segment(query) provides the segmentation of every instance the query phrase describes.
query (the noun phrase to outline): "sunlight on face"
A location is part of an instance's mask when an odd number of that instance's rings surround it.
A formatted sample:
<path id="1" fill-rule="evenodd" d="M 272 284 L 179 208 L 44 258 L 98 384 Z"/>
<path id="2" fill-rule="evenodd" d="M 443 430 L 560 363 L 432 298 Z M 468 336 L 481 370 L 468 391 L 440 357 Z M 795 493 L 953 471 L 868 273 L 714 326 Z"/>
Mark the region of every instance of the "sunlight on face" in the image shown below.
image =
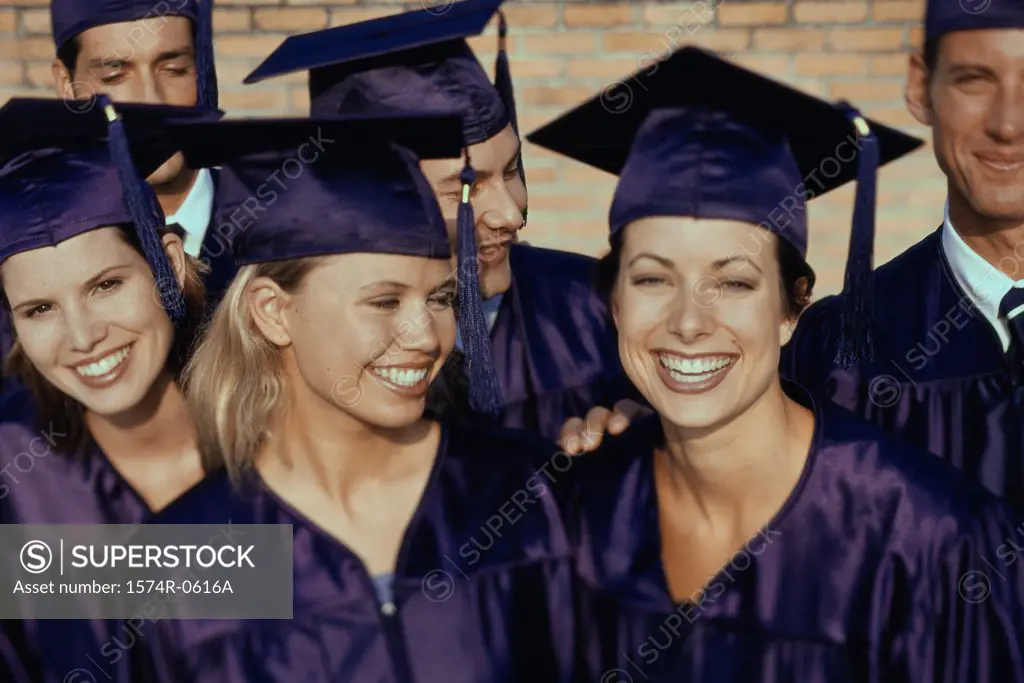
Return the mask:
<path id="1" fill-rule="evenodd" d="M 780 349 L 791 333 L 792 323 L 785 314 L 775 236 L 762 228 L 739 222 L 668 217 L 656 217 L 636 221 L 626 228 L 618 277 L 612 295 L 612 308 L 619 335 L 620 354 L 626 373 L 657 412 L 679 427 L 704 429 L 717 427 L 742 413 L 762 395 L 777 378 Z"/>
<path id="2" fill-rule="evenodd" d="M 446 261 L 399 255 L 358 253 L 328 256 L 307 275 L 299 291 L 292 294 L 283 314 L 290 344 L 286 351 L 285 367 L 292 384 L 340 408 L 364 424 L 393 428 L 410 425 L 422 417 L 427 389 L 454 345 L 456 325 L 452 307 L 457 286 Z"/>
<path id="3" fill-rule="evenodd" d="M 510 124 L 497 135 L 468 149 L 477 180 L 471 192 L 471 204 L 474 212 L 481 291 L 485 299 L 509 290 L 511 283 L 508 245 L 516 239 L 518 231 L 525 222 L 524 216 L 527 208 L 527 191 L 519 171 L 518 159 L 520 143 Z M 455 220 L 462 195 L 460 173 L 464 165 L 464 159 L 423 160 L 420 165 L 438 199 L 443 214 L 449 225 L 449 235 L 453 248 L 457 248 Z"/>
<path id="4" fill-rule="evenodd" d="M 163 16 L 156 18 L 96 26 L 83 31 L 77 38 L 79 48 L 77 61 L 71 74 L 59 60 L 53 65 L 58 96 L 68 98 L 87 98 L 94 94 L 107 94 L 113 101 L 193 107 L 197 104 L 197 81 L 192 21 L 182 16 Z M 156 187 L 169 183 L 185 170 L 183 155 L 178 154 L 170 159 L 147 179 Z"/>
<path id="5" fill-rule="evenodd" d="M 12 309 L 13 326 L 28 359 L 47 381 L 94 413 L 109 416 L 125 413 L 141 403 L 164 369 L 174 339 L 174 327 L 160 304 L 156 284 L 146 260 L 128 243 L 119 228 L 107 227 L 81 234 L 52 247 L 45 247 L 13 255 L 3 263 L 0 280 Z"/>

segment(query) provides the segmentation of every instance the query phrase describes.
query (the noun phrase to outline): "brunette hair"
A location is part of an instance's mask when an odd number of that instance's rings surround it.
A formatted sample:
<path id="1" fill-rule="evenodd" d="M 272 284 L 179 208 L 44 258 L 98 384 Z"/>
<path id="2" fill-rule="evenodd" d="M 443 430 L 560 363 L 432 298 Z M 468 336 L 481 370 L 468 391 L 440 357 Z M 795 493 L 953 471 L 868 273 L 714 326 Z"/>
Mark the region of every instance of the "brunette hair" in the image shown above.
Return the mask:
<path id="1" fill-rule="evenodd" d="M 307 274 L 322 260 L 319 256 L 248 265 L 241 268 L 228 288 L 209 325 L 183 373 L 183 387 L 194 418 L 199 448 L 207 471 L 223 466 L 235 482 L 253 465 L 255 457 L 270 435 L 287 394 L 281 359 L 282 350 L 265 337 L 252 319 L 250 286 L 256 278 L 268 278 L 288 293 L 299 290 Z"/>
<path id="2" fill-rule="evenodd" d="M 798 317 L 809 304 L 816 276 L 813 271 L 790 242 L 784 239 L 776 238 L 776 252 L 780 267 L 780 287 L 789 315 L 794 318 Z M 624 231 L 620 231 L 612 238 L 610 251 L 598 260 L 595 272 L 594 288 L 610 310 L 612 293 L 619 274 L 622 248 L 622 238 Z"/>
<path id="3" fill-rule="evenodd" d="M 89 438 L 84 419 L 82 405 L 50 383 L 39 372 L 25 353 L 17 337 L 12 321 L 13 344 L 3 361 L 3 377 L 18 377 L 33 396 L 38 412 L 38 419 L 41 424 L 52 424 L 68 436 L 63 442 L 65 452 L 77 452 L 87 444 Z M 202 324 L 205 307 L 205 289 L 202 278 L 209 268 L 197 259 L 186 255 L 184 280 L 182 290 L 187 312 L 184 326 L 176 331 L 173 344 L 167 360 L 167 367 L 176 381 L 189 355 Z M 118 225 L 118 232 L 132 248 L 142 255 L 142 247 L 132 226 Z M 7 315 L 11 315 L 10 303 L 0 287 L 0 300 Z M 178 227 L 162 227 L 162 233 L 173 232 L 177 235 Z"/>

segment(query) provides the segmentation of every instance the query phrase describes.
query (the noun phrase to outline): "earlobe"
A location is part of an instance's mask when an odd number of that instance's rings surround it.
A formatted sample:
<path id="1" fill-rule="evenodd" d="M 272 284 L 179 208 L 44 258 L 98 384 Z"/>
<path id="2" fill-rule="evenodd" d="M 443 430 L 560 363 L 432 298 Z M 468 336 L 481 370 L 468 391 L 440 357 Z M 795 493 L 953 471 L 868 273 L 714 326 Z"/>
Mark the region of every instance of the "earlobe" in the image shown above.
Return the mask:
<path id="1" fill-rule="evenodd" d="M 169 233 L 162 236 L 162 244 L 178 283 L 180 289 L 184 289 L 187 270 L 186 265 L 187 259 L 184 249 L 183 243 L 180 237 L 172 233 Z"/>

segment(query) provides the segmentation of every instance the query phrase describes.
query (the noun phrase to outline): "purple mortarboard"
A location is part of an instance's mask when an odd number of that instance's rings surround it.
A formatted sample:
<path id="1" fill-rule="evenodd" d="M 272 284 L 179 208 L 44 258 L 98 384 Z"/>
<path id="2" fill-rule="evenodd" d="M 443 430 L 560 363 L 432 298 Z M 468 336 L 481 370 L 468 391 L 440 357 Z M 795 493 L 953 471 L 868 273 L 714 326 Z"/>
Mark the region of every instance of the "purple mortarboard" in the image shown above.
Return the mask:
<path id="1" fill-rule="evenodd" d="M 219 116 L 208 110 L 150 105 L 120 104 L 116 107 L 103 95 L 69 109 L 62 100 L 15 98 L 0 108 L 0 127 L 5 133 L 0 139 L 0 263 L 16 253 L 58 244 L 73 237 L 103 227 L 131 224 L 160 288 L 163 303 L 172 321 L 182 322 L 186 311 L 180 290 L 164 284 L 176 281 L 161 243 L 160 228 L 165 220 L 151 188 L 144 180 L 176 151 L 169 144 L 154 144 L 172 120 Z"/>
<path id="2" fill-rule="evenodd" d="M 58 51 L 70 40 L 88 29 L 98 26 L 174 16 L 181 16 L 191 20 L 194 28 L 194 43 L 197 79 L 198 107 L 210 109 L 218 109 L 218 92 L 214 59 L 212 19 L 213 0 L 177 0 L 173 2 L 154 2 L 150 0 L 51 0 L 51 20 L 54 43 Z"/>
<path id="3" fill-rule="evenodd" d="M 925 19 L 925 40 L 935 39 L 949 32 L 985 29 L 1024 29 L 1024 0 L 928 0 Z"/>
<path id="4" fill-rule="evenodd" d="M 805 259 L 807 248 L 806 202 L 857 178 L 858 183 L 844 290 L 847 307 L 841 356 L 847 363 L 870 352 L 869 309 L 873 251 L 877 167 L 920 148 L 922 141 L 864 118 L 845 102 L 836 106 L 740 67 L 700 49 L 689 47 L 677 51 L 655 70 L 645 69 L 527 136 L 534 143 L 620 176 L 610 212 L 610 226 L 613 237 L 634 220 L 652 216 L 679 216 L 743 221 L 764 227 L 791 243 Z"/>
<path id="5" fill-rule="evenodd" d="M 290 37 L 244 80 L 247 84 L 298 71 L 309 70 L 311 113 L 315 116 L 352 115 L 392 115 L 418 113 L 459 116 L 462 122 L 464 143 L 467 147 L 489 140 L 511 124 L 517 130 L 505 39 L 507 27 L 503 15 L 500 19 L 496 88 L 471 50 L 465 38 L 481 34 L 504 0 L 466 0 L 458 2 Z M 460 325 L 471 386 L 481 391 L 470 395 L 475 411 L 493 415 L 500 410 L 501 402 L 482 305 L 476 268 L 468 268 L 460 279 Z M 477 247 L 468 191 L 476 178 L 468 168 L 462 175 L 464 200 L 460 206 L 457 239 L 460 264 L 476 264 Z"/>

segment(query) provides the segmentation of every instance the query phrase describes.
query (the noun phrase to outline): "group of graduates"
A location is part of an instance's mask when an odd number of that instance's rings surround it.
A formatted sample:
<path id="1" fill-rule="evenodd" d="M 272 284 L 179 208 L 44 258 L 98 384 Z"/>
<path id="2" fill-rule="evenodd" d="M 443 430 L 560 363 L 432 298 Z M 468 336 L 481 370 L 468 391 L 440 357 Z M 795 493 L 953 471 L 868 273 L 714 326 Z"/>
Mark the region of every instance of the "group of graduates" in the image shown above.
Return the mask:
<path id="1" fill-rule="evenodd" d="M 909 59 L 907 107 L 933 131 L 934 151 L 949 183 L 943 226 L 876 271 L 872 263 L 877 169 L 919 148 L 922 141 L 866 118 L 850 104 L 825 102 L 690 45 L 622 80 L 641 82 L 627 111 L 609 114 L 599 94 L 527 136 L 519 132 L 500 0 L 469 0 L 288 38 L 245 82 L 309 71 L 311 112 L 300 119 L 225 119 L 218 108 L 209 0 L 154 4 L 135 0 L 53 0 L 56 99 L 13 99 L 0 110 L 0 282 L 4 357 L 0 420 L 0 521 L 12 524 L 286 524 L 293 533 L 293 618 L 286 620 L 149 618 L 141 627 L 109 619 L 4 621 L 0 639 L 0 682 L 108 680 L 124 683 L 439 683 L 684 681 L 688 683 L 1024 683 L 1024 318 L 1024 285 L 1017 248 L 1024 229 L 1024 3 L 993 0 L 980 12 L 953 0 L 927 3 L 924 49 Z M 619 176 L 609 215 L 610 250 L 601 260 L 518 243 L 528 217 L 522 139 Z M 843 293 L 811 303 L 815 274 L 808 264 L 807 202 L 852 181 L 857 188 Z M 466 43 L 498 14 L 500 29 L 494 83 Z M 439 571 L 454 580 L 443 598 L 431 592 Z"/>

